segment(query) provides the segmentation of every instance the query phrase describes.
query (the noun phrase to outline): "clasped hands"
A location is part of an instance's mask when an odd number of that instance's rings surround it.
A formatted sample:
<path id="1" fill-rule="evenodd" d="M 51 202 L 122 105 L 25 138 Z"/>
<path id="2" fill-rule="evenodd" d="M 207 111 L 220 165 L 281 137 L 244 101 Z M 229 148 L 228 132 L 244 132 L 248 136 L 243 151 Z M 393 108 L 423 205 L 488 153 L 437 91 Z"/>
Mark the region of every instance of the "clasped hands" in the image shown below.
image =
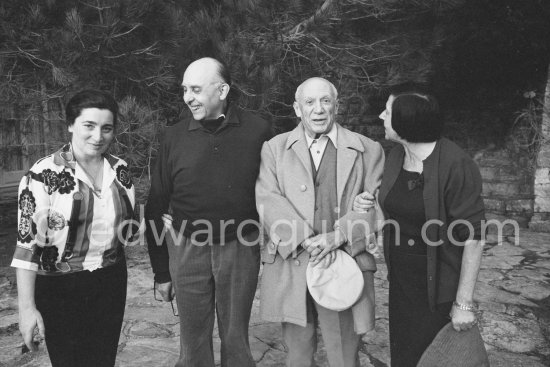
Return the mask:
<path id="1" fill-rule="evenodd" d="M 310 255 L 310 261 L 314 267 L 320 264 L 320 266 L 326 268 L 334 262 L 336 258 L 336 254 L 334 251 L 347 241 L 347 240 L 344 234 L 340 229 L 336 229 L 335 231 L 321 234 L 309 238 L 303 241 L 301 245 Z"/>
<path id="2" fill-rule="evenodd" d="M 319 265 L 326 268 L 334 262 L 336 258 L 336 254 L 334 251 L 347 241 L 347 240 L 342 230 L 336 229 L 335 231 L 318 235 L 304 240 L 301 245 L 310 255 L 310 260 L 313 266 Z M 353 205 L 353 211 L 365 213 L 369 211 L 369 209 L 373 208 L 375 203 L 375 196 L 367 191 L 365 191 L 355 197 Z"/>

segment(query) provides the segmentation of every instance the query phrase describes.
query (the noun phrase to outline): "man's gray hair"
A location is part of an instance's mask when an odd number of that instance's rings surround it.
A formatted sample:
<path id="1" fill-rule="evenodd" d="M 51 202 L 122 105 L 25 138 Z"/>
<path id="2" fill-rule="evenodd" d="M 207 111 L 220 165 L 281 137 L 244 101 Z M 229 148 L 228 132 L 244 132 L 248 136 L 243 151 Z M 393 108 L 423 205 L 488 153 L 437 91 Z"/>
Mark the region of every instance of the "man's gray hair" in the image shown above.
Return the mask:
<path id="1" fill-rule="evenodd" d="M 333 83 L 323 78 L 319 77 L 313 77 L 306 80 L 297 87 L 295 94 L 295 101 L 298 101 L 302 93 L 304 86 L 309 82 L 315 80 L 323 81 L 329 84 L 332 93 L 335 99 L 338 99 L 338 93 L 336 88 Z"/>

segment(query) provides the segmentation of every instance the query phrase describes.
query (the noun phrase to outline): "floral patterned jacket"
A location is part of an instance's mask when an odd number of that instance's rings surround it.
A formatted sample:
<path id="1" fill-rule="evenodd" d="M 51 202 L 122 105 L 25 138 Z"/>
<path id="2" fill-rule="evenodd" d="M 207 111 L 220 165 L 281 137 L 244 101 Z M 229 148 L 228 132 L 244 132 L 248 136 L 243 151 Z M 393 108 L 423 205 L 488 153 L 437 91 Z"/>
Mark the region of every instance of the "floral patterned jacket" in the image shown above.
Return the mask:
<path id="1" fill-rule="evenodd" d="M 83 169 L 73 158 L 70 145 L 66 145 L 55 153 L 36 162 L 27 174 L 23 177 L 19 186 L 18 207 L 18 233 L 17 244 L 11 266 L 32 270 L 44 275 L 52 275 L 83 270 L 93 270 L 111 265 L 123 259 L 124 255 L 123 247 L 129 237 L 128 229 L 132 224 L 135 197 L 134 188 L 126 162 L 119 158 L 108 154 L 104 156 L 103 185 L 101 191 L 94 190 L 93 185 Z"/>

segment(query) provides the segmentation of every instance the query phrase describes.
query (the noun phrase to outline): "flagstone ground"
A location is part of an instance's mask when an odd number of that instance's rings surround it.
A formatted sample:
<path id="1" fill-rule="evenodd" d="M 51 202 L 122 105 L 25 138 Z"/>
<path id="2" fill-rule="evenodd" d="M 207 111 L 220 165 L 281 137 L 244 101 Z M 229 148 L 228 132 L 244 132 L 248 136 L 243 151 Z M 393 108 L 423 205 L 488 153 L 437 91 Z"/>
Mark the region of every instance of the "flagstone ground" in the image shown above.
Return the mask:
<path id="1" fill-rule="evenodd" d="M 517 366 L 541 367 L 550 365 L 550 234 L 522 231 L 517 247 L 513 238 L 507 237 L 498 240 L 494 237 L 487 244 L 475 296 L 483 313 L 480 325 L 492 367 Z M 117 366 L 122 367 L 159 366 L 173 366 L 179 353 L 179 319 L 173 315 L 169 304 L 155 301 L 153 297 L 151 269 L 145 246 L 127 247 L 129 282 L 125 320 L 119 343 Z M 8 267 L 15 240 L 15 228 L 2 228 L 0 232 L 0 366 L 21 367 L 45 367 L 50 365 L 43 342 L 38 352 L 21 355 L 21 340 L 18 329 L 15 275 L 13 269 Z M 377 318 L 376 335 L 363 338 L 360 355 L 361 367 L 380 367 L 389 366 L 388 316 L 387 307 L 388 292 L 387 271 L 384 264 L 380 263 L 376 274 Z M 285 352 L 279 324 L 268 323 L 258 319 L 259 299 L 257 294 L 254 302 L 250 327 L 250 342 L 253 355 L 258 367 L 269 367 L 284 366 Z M 328 366 L 324 349 L 321 343 L 316 358 L 318 366 Z M 215 357 L 219 363 L 220 342 L 215 329 L 214 343 Z"/>

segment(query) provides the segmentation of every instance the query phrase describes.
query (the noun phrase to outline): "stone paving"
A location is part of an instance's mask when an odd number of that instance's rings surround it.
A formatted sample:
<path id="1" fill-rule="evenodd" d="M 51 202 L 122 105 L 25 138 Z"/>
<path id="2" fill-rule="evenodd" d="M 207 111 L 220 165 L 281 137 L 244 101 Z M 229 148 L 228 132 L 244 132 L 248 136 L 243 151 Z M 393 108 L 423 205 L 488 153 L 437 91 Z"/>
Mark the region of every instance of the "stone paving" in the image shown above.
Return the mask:
<path id="1" fill-rule="evenodd" d="M 522 231 L 517 247 L 512 238 L 488 241 L 476 291 L 476 297 L 482 311 L 481 329 L 492 366 L 550 366 L 550 234 Z M 127 249 L 129 273 L 129 284 L 125 320 L 119 344 L 117 367 L 156 366 L 173 366 L 179 353 L 179 329 L 178 318 L 173 316 L 170 305 L 153 299 L 151 270 L 145 247 L 138 246 Z M 38 352 L 21 355 L 21 341 L 17 327 L 18 322 L 14 270 L 2 265 L 0 272 L 0 366 L 27 367 L 43 367 L 50 366 L 43 343 Z M 385 264 L 380 264 L 376 277 L 377 313 L 376 335 L 370 339 L 364 338 L 360 353 L 361 367 L 378 367 L 389 366 L 388 316 L 387 311 L 388 287 Z M 262 322 L 258 317 L 259 298 L 255 298 L 250 326 L 250 342 L 253 355 L 259 367 L 284 366 L 285 353 L 279 324 Z M 14 237 L 3 229 L 0 238 L 0 248 L 14 242 Z M 317 366 L 328 366 L 322 344 L 316 356 Z M 214 344 L 217 362 L 219 358 L 220 341 L 215 335 Z"/>

